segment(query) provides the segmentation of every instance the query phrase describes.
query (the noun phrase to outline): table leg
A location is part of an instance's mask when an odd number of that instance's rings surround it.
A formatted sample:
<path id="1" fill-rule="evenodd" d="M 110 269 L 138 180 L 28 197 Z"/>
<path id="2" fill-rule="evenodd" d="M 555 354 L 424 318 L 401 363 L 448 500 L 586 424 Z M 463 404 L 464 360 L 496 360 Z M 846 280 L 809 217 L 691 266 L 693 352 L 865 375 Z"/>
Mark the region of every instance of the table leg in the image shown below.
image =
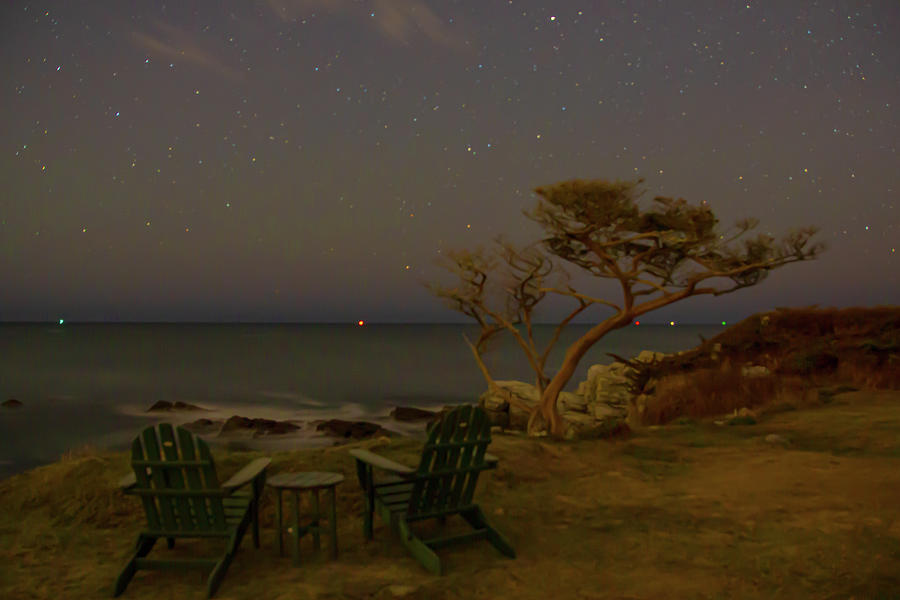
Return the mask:
<path id="1" fill-rule="evenodd" d="M 284 554 L 283 541 L 282 516 L 282 497 L 281 488 L 276 488 L 276 517 L 277 525 L 276 529 L 278 537 L 279 553 L 280 556 Z"/>
<path id="2" fill-rule="evenodd" d="M 365 467 L 365 488 L 366 498 L 364 520 L 364 537 L 369 540 L 373 539 L 374 493 L 374 486 L 373 469 L 371 465 L 367 465 L 358 460 L 358 464 L 363 464 Z"/>
<path id="3" fill-rule="evenodd" d="M 320 551 L 320 516 L 319 489 L 313 489 L 313 509 L 314 513 L 313 517 L 312 526 L 314 548 L 316 552 Z"/>
<path id="4" fill-rule="evenodd" d="M 336 485 L 331 488 L 331 501 L 330 522 L 331 536 L 332 556 L 335 560 L 338 555 L 337 528 L 336 494 Z"/>
<path id="5" fill-rule="evenodd" d="M 294 515 L 295 519 L 292 535 L 293 535 L 293 541 L 292 556 L 294 566 L 300 566 L 300 528 L 299 491 L 292 490 Z"/>

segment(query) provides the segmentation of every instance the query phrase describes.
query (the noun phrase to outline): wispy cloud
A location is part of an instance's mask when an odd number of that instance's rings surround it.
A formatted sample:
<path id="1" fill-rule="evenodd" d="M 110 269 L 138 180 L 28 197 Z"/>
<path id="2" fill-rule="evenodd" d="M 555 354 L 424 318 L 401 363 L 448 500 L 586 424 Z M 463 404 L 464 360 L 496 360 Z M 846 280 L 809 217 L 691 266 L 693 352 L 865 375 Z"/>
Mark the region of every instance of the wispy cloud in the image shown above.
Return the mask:
<path id="1" fill-rule="evenodd" d="M 157 21 L 155 25 L 157 30 L 154 35 L 142 32 L 132 32 L 132 41 L 149 54 L 164 57 L 169 60 L 189 63 L 214 72 L 234 81 L 239 81 L 244 78 L 244 74 L 216 56 L 214 52 L 203 47 L 197 40 L 197 34 Z"/>
<path id="2" fill-rule="evenodd" d="M 313 12 L 334 15 L 366 21 L 392 43 L 407 45 L 415 43 L 420 36 L 432 43 L 455 49 L 465 49 L 465 42 L 461 34 L 435 14 L 423 0 L 375 0 L 369 8 L 354 0 L 267 0 L 268 5 L 276 16 L 284 21 L 289 22 Z"/>

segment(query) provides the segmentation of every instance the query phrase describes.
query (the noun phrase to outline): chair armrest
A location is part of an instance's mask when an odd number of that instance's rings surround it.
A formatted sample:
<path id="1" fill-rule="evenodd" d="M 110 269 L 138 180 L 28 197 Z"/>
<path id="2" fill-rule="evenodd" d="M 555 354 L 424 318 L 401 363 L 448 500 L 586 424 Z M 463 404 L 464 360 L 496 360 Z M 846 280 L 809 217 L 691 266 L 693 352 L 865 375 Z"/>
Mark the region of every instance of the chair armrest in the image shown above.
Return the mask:
<path id="1" fill-rule="evenodd" d="M 485 452 L 484 457 L 484 462 L 490 464 L 492 469 L 496 467 L 500 459 L 496 456 Z"/>
<path id="2" fill-rule="evenodd" d="M 121 491 L 126 492 L 131 488 L 136 485 L 136 474 L 132 471 L 124 476 L 117 482 L 117 486 Z"/>
<path id="3" fill-rule="evenodd" d="M 231 491 L 248 483 L 260 475 L 271 462 L 271 458 L 258 458 L 248 464 L 235 474 L 227 481 L 221 484 L 221 488 Z"/>
<path id="4" fill-rule="evenodd" d="M 353 449 L 348 452 L 357 459 L 356 460 L 367 464 L 376 467 L 395 473 L 402 475 L 413 475 L 417 470 L 376 454 L 368 450 L 362 449 Z"/>

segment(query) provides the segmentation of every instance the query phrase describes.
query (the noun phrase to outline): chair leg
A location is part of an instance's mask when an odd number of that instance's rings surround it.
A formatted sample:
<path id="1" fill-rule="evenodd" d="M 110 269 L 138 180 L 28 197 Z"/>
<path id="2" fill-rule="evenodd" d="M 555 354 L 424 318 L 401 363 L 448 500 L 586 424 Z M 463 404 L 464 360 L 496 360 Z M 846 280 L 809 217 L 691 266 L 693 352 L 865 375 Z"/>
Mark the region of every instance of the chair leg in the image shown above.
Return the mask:
<path id="1" fill-rule="evenodd" d="M 487 533 L 487 540 L 499 551 L 506 556 L 512 558 L 516 557 L 515 551 L 510 542 L 498 531 L 489 524 L 482 510 L 476 505 L 472 510 L 461 513 L 465 520 L 476 529 L 485 529 Z"/>
<path id="2" fill-rule="evenodd" d="M 251 521 L 253 542 L 255 548 L 260 548 L 260 543 L 259 521 L 258 512 L 258 499 L 254 499 L 251 503 Z"/>
<path id="3" fill-rule="evenodd" d="M 225 554 L 213 568 L 207 580 L 207 598 L 211 598 L 215 594 L 221 583 L 244 535 L 249 524 L 249 519 L 245 518 L 229 539 Z"/>
<path id="4" fill-rule="evenodd" d="M 276 529 L 278 537 L 279 552 L 279 556 L 282 556 L 284 552 L 283 530 L 282 507 L 282 488 L 276 488 Z"/>
<path id="5" fill-rule="evenodd" d="M 149 553 L 156 541 L 156 538 L 150 538 L 139 534 L 136 545 L 136 551 L 121 572 L 116 581 L 113 596 L 116 597 L 122 594 L 133 577 L 137 570 L 136 562 L 138 558 L 145 556 Z"/>
<path id="6" fill-rule="evenodd" d="M 321 521 L 320 516 L 319 489 L 312 489 L 313 501 L 313 512 L 314 514 L 312 523 L 313 541 L 314 549 L 317 553 L 321 548 L 320 533 L 320 529 L 319 529 Z"/>
<path id="7" fill-rule="evenodd" d="M 365 478 L 366 482 L 365 491 L 366 495 L 364 519 L 364 537 L 370 540 L 374 538 L 373 529 L 373 521 L 375 506 L 375 496 L 373 475 L 371 466 L 366 465 Z"/>
<path id="8" fill-rule="evenodd" d="M 207 598 L 212 598 L 218 589 L 234 555 L 230 552 L 225 554 L 222 558 L 216 565 L 209 576 L 207 586 Z"/>
<path id="9" fill-rule="evenodd" d="M 259 517 L 259 505 L 264 485 L 264 481 L 261 477 L 253 480 L 253 494 L 251 504 L 251 508 L 253 535 L 254 547 L 259 548 L 260 544 Z"/>
<path id="10" fill-rule="evenodd" d="M 331 503 L 329 521 L 331 540 L 332 558 L 336 559 L 338 555 L 337 524 L 336 495 L 336 485 L 331 487 Z"/>
<path id="11" fill-rule="evenodd" d="M 300 565 L 300 531 L 301 527 L 300 504 L 300 490 L 292 490 L 291 496 L 293 500 L 291 504 L 294 515 L 294 524 L 291 530 L 292 546 L 292 563 L 295 567 Z"/>
<path id="12" fill-rule="evenodd" d="M 412 532 L 406 520 L 399 517 L 396 521 L 398 531 L 401 541 L 407 548 L 418 562 L 427 570 L 433 574 L 439 576 L 443 573 L 440 560 L 436 553 Z"/>
<path id="13" fill-rule="evenodd" d="M 167 538 L 167 545 L 168 549 L 173 549 L 175 544 L 175 539 L 173 538 Z"/>

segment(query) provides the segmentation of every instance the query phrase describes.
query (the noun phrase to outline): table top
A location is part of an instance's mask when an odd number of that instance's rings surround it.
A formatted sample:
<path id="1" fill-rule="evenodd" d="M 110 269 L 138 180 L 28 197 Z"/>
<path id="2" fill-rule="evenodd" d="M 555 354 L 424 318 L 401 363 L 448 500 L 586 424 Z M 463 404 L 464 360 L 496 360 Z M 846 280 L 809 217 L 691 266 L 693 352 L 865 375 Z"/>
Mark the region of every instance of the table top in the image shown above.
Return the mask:
<path id="1" fill-rule="evenodd" d="M 267 477 L 266 484 L 275 488 L 296 489 L 302 490 L 307 489 L 314 489 L 334 486 L 344 480 L 344 475 L 332 472 L 299 472 L 297 473 L 280 473 Z"/>

